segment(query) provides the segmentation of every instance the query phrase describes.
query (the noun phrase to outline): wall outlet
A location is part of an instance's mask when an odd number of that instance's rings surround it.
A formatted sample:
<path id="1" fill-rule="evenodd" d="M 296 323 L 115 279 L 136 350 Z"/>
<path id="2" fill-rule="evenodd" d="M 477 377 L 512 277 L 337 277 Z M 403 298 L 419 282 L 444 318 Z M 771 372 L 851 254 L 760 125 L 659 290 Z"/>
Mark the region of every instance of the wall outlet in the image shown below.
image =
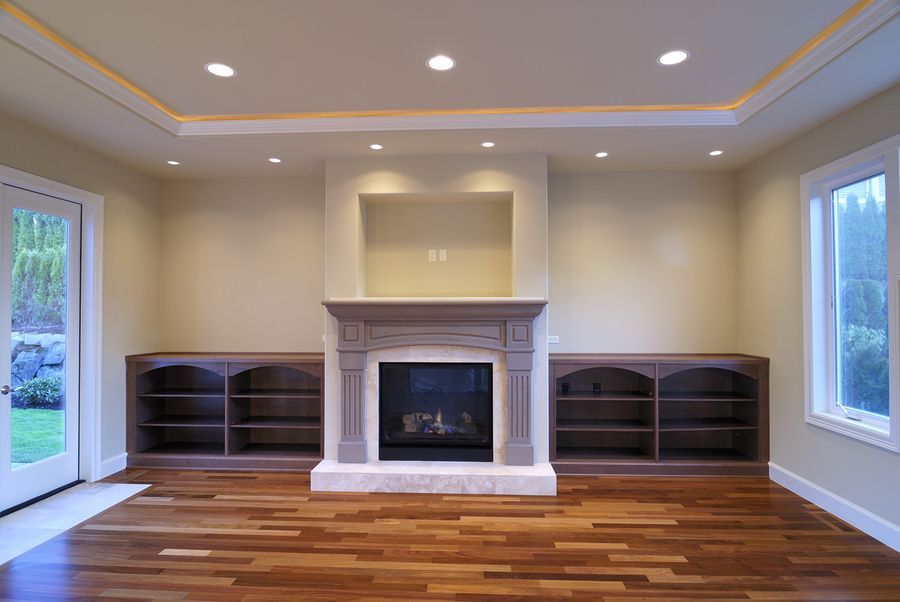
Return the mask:
<path id="1" fill-rule="evenodd" d="M 429 249 L 428 252 L 428 260 L 429 262 L 433 262 L 437 261 L 437 253 L 436 249 Z"/>
<path id="2" fill-rule="evenodd" d="M 440 262 L 444 262 L 448 261 L 447 250 L 448 249 L 439 249 L 439 260 Z"/>
<path id="3" fill-rule="evenodd" d="M 548 344 L 559 344 L 560 340 L 559 336 L 551 335 L 549 336 L 548 337 Z"/>

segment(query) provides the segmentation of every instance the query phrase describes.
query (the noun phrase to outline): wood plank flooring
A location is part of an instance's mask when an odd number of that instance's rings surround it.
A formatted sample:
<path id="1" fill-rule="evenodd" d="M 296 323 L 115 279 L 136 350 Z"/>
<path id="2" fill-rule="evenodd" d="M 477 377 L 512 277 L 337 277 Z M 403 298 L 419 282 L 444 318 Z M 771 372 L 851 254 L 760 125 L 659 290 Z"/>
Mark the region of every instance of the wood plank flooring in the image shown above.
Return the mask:
<path id="1" fill-rule="evenodd" d="M 247 601 L 290 600 L 595 600 L 599 601 L 708 600 L 900 600 L 900 555 L 764 478 L 665 478 L 561 477 L 558 497 L 310 493 L 307 474 L 128 470 L 110 480 L 154 483 L 143 493 L 26 554 L 0 568 L 0 599 L 29 601 L 78 599 Z"/>

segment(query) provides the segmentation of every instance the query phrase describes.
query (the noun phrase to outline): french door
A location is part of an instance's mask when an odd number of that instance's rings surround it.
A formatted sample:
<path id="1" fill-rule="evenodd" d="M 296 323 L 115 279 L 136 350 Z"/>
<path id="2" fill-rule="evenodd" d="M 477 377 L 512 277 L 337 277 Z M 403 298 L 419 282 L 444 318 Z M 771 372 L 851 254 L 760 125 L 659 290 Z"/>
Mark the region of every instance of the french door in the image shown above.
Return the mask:
<path id="1" fill-rule="evenodd" d="M 78 455 L 79 393 L 81 205 L 8 185 L 0 185 L 0 512 L 78 480 Z"/>

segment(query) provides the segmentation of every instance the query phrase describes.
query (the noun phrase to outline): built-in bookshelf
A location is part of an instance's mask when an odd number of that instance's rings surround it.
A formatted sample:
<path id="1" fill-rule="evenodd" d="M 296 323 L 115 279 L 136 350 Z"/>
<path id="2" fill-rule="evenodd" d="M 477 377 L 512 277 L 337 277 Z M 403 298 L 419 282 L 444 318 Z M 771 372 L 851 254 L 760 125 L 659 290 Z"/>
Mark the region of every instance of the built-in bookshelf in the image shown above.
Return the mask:
<path id="1" fill-rule="evenodd" d="M 768 359 L 743 355 L 648 355 L 555 354 L 550 356 L 550 405 L 551 461 L 559 474 L 766 474 L 768 458 Z"/>
<path id="2" fill-rule="evenodd" d="M 322 382 L 324 358 L 322 354 L 153 353 L 127 356 L 128 431 L 127 436 L 128 465 L 135 467 L 187 467 L 309 470 L 321 460 L 323 441 L 322 416 Z"/>

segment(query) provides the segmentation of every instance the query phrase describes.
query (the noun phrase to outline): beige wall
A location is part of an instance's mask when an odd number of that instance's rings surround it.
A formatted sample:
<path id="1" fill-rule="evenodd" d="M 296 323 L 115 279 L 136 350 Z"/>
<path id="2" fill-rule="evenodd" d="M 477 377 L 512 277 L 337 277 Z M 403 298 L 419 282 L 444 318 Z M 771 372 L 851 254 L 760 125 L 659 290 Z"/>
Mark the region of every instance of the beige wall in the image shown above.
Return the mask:
<path id="1" fill-rule="evenodd" d="M 804 173 L 892 135 L 900 132 L 900 86 L 897 86 L 749 165 L 738 174 L 739 210 L 739 282 L 741 351 L 768 356 L 771 360 L 771 437 L 773 462 L 895 524 L 900 524 L 900 455 L 806 424 L 804 417 L 802 305 L 800 214 L 800 176 Z"/>
<path id="2" fill-rule="evenodd" d="M 499 193 L 488 195 L 471 194 L 455 195 L 371 195 L 365 199 L 366 296 L 404 297 L 453 296 L 512 296 L 512 193 Z M 447 250 L 447 261 L 429 261 L 428 250 Z"/>
<path id="3" fill-rule="evenodd" d="M 605 173 L 597 174 L 552 174 L 549 191 L 550 289 L 549 334 L 560 336 L 560 344 L 550 345 L 550 352 L 733 352 L 737 350 L 736 243 L 737 224 L 732 174 L 718 173 Z"/>
<path id="4" fill-rule="evenodd" d="M 321 177 L 291 178 L 227 179 L 164 183 L 162 193 L 161 262 L 160 296 L 163 349 L 181 351 L 318 351 L 323 348 L 321 338 L 324 333 L 324 311 L 321 305 L 324 295 L 324 189 Z"/>
<path id="5" fill-rule="evenodd" d="M 103 329 L 102 342 L 101 421 L 101 458 L 107 460 L 125 452 L 125 354 L 158 350 L 160 338 L 159 299 L 159 186 L 158 182 L 104 156 L 11 117 L 0 115 L 0 164 L 8 166 L 90 191 L 104 196 Z"/>
<path id="6" fill-rule="evenodd" d="M 494 155 L 490 157 L 476 156 L 442 156 L 394 158 L 338 159 L 326 161 L 326 298 L 341 298 L 363 296 L 365 291 L 365 222 L 359 195 L 390 193 L 450 194 L 464 192 L 513 192 L 513 291 L 516 296 L 546 298 L 548 292 L 547 225 L 547 161 L 544 155 Z M 535 321 L 535 357 L 533 391 L 535 462 L 548 462 L 546 312 Z M 337 321 L 329 316 L 326 355 L 326 458 L 336 458 L 340 431 L 340 381 L 335 344 L 337 337 Z"/>

